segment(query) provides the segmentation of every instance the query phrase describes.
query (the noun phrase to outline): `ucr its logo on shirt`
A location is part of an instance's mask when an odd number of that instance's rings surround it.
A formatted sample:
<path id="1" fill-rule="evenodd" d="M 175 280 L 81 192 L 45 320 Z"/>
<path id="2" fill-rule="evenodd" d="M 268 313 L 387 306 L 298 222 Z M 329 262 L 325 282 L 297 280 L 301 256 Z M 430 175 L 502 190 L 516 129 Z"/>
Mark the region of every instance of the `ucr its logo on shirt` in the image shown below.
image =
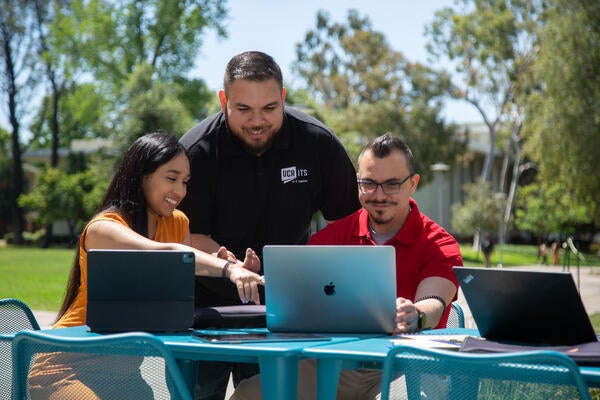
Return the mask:
<path id="1" fill-rule="evenodd" d="M 298 180 L 302 177 L 305 178 L 308 176 L 308 171 L 305 169 L 299 169 L 295 166 L 291 167 L 281 169 L 281 181 L 285 184 L 294 181 L 298 183 L 302 183 L 307 182 L 307 179 Z"/>
<path id="2" fill-rule="evenodd" d="M 287 183 L 296 179 L 297 175 L 296 171 L 296 167 L 294 166 L 295 167 L 282 168 L 281 171 L 281 179 L 283 183 Z"/>

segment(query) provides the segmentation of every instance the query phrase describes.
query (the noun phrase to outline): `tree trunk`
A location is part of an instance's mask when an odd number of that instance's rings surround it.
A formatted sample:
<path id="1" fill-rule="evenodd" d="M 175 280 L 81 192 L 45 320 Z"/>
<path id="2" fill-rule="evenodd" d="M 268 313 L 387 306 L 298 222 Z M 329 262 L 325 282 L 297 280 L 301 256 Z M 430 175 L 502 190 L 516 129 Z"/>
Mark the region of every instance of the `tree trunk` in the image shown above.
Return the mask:
<path id="1" fill-rule="evenodd" d="M 24 181 L 20 142 L 19 138 L 20 134 L 20 126 L 17 114 L 17 94 L 18 90 L 16 80 L 15 67 L 11 45 L 11 41 L 9 37 L 4 37 L 3 39 L 5 66 L 5 71 L 7 76 L 6 83 L 9 85 L 8 94 L 9 118 L 12 129 L 12 173 L 13 189 L 10 195 L 10 202 L 12 214 L 12 229 L 14 237 L 14 243 L 18 245 L 23 244 L 24 219 L 23 214 L 23 210 L 18 204 L 17 199 L 23 192 Z M 3 32 L 4 36 L 7 33 Z"/>
<path id="2" fill-rule="evenodd" d="M 11 114 L 10 119 L 13 126 L 12 139 L 13 174 L 12 178 L 13 182 L 13 189 L 10 198 L 12 213 L 12 224 L 14 239 L 14 244 L 18 245 L 22 245 L 24 241 L 23 239 L 24 223 L 23 209 L 18 204 L 18 198 L 23 192 L 23 184 L 24 180 L 23 175 L 23 168 L 21 158 L 21 150 L 19 142 L 19 125 L 11 110 Z"/>

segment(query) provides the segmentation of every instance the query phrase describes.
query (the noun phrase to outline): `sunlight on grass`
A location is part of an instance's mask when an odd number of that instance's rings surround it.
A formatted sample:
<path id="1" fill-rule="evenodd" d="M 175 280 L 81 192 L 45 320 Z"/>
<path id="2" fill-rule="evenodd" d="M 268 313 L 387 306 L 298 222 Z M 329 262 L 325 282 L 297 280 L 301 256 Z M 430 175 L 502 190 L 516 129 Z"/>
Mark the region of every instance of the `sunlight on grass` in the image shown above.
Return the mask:
<path id="1" fill-rule="evenodd" d="M 534 265 L 538 264 L 537 255 L 537 246 L 531 245 L 524 245 L 504 244 L 501 250 L 497 244 L 492 254 L 491 261 L 492 265 L 499 264 L 500 252 L 502 252 L 502 262 L 503 266 L 517 266 Z M 471 244 L 463 243 L 460 247 L 464 264 L 468 266 L 484 266 L 483 253 L 479 250 L 474 250 Z M 584 261 L 579 265 L 584 266 L 600 266 L 600 259 L 597 255 L 584 254 Z M 568 263 L 572 266 L 576 265 L 576 261 L 575 256 L 571 255 Z M 564 253 L 561 252 L 561 264 L 563 260 Z"/>
<path id="2" fill-rule="evenodd" d="M 492 254 L 491 261 L 492 265 L 497 265 L 500 257 L 500 252 L 502 249 L 502 264 L 505 266 L 515 266 L 532 265 L 537 264 L 537 247 L 532 245 L 503 245 L 501 250 L 498 245 L 496 245 Z M 464 244 L 460 246 L 464 264 L 470 266 L 483 266 L 484 263 L 482 251 L 478 250 L 474 250 L 471 244 Z"/>
<path id="3" fill-rule="evenodd" d="M 0 249 L 0 292 L 0 298 L 14 297 L 23 301 L 33 309 L 55 311 L 59 309 L 62 299 L 75 252 L 73 249 L 49 249 L 8 247 Z"/>

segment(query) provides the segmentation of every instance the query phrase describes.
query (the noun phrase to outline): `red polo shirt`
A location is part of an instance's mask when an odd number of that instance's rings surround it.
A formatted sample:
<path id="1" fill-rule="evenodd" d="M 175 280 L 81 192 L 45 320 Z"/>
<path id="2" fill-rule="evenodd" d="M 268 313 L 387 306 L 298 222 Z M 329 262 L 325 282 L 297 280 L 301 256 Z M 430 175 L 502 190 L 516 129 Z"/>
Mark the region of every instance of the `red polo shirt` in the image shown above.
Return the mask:
<path id="1" fill-rule="evenodd" d="M 421 214 L 415 201 L 410 199 L 411 210 L 404 224 L 398 233 L 385 244 L 395 246 L 396 258 L 396 278 L 397 296 L 407 298 L 414 302 L 416 289 L 419 283 L 427 277 L 437 276 L 445 278 L 453 282 L 458 290 L 458 282 L 451 267 L 463 265 L 458 243 L 452 236 L 436 223 L 425 215 Z M 368 226 L 368 212 L 362 208 L 353 214 L 332 223 L 313 235 L 309 241 L 309 245 L 375 245 Z M 448 306 L 437 327 L 445 327 L 450 309 Z"/>

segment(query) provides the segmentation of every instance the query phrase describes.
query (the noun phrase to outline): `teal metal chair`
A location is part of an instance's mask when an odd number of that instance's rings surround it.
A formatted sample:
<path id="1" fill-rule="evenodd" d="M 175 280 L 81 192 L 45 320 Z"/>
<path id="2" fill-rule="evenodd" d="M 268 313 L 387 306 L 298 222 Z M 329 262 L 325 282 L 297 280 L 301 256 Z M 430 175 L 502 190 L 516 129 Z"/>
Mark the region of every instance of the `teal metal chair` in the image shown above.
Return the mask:
<path id="1" fill-rule="evenodd" d="M 456 302 L 452 302 L 450 311 L 446 326 L 448 328 L 465 328 L 465 320 L 464 313 L 461 306 Z"/>
<path id="2" fill-rule="evenodd" d="M 0 299 L 0 334 L 6 334 L 15 333 L 24 329 L 31 330 L 39 330 L 40 327 L 30 308 L 23 302 L 14 298 L 8 298 L 4 299 Z"/>
<path id="3" fill-rule="evenodd" d="M 470 354 L 412 347 L 402 345 L 391 348 L 385 360 L 382 376 L 382 400 L 405 398 L 408 393 L 408 400 L 428 398 L 466 400 L 473 399 L 525 399 L 529 400 L 576 399 L 590 400 L 589 390 L 575 362 L 566 355 L 553 351 L 538 351 L 495 354 Z"/>
<path id="4" fill-rule="evenodd" d="M 29 331 L 16 334 L 12 344 L 14 382 L 13 380 L 13 400 L 20 400 L 42 398 L 76 399 L 132 399 L 139 400 L 152 399 L 191 400 L 192 398 L 171 352 L 160 340 L 148 333 L 136 332 L 81 338 L 64 337 L 44 332 Z"/>
<path id="5" fill-rule="evenodd" d="M 40 327 L 35 317 L 29 307 L 23 302 L 17 299 L 11 298 L 0 299 L 0 372 L 0 399 L 10 399 L 11 395 L 12 377 L 12 366 L 11 343 L 15 333 L 24 330 L 39 330 Z"/>

